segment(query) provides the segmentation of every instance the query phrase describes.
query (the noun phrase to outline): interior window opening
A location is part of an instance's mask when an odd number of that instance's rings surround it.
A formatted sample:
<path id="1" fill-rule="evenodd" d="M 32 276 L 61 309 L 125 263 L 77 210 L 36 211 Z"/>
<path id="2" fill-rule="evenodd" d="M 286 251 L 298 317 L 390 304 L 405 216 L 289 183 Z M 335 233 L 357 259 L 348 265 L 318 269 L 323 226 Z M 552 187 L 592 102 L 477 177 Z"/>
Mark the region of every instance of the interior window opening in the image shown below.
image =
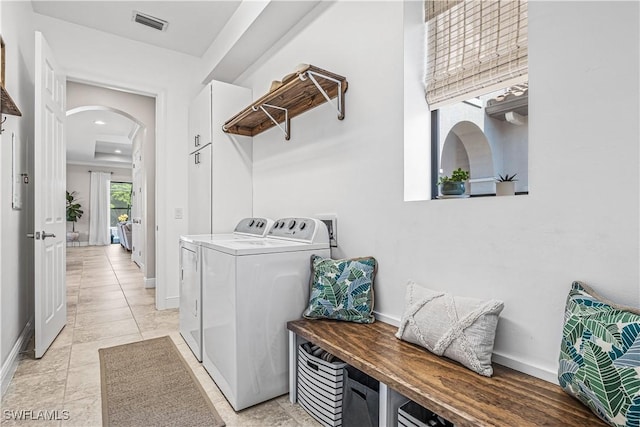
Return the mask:
<path id="1" fill-rule="evenodd" d="M 438 198 L 524 194 L 528 194 L 528 83 L 524 82 L 474 98 L 442 107 L 432 112 L 432 157 L 438 161 L 432 169 L 432 194 Z M 463 191 L 451 194 L 445 189 L 443 194 L 442 183 L 457 179 L 460 174 L 452 175 L 457 170 L 469 172 Z"/>

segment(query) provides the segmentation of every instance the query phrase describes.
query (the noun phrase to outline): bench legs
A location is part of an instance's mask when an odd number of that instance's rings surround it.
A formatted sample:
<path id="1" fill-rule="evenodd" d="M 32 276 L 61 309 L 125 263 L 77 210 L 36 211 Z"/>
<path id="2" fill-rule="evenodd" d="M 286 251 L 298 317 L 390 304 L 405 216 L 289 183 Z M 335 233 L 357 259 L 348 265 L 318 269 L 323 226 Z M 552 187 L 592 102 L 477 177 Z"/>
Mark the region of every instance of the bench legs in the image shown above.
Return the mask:
<path id="1" fill-rule="evenodd" d="M 388 424 L 388 413 L 387 415 L 388 409 L 387 405 L 389 390 L 385 383 L 380 382 L 379 385 L 379 427 L 385 427 L 391 424 Z"/>
<path id="2" fill-rule="evenodd" d="M 288 331 L 289 337 L 289 398 L 291 403 L 297 403 L 297 334 L 291 331 Z"/>

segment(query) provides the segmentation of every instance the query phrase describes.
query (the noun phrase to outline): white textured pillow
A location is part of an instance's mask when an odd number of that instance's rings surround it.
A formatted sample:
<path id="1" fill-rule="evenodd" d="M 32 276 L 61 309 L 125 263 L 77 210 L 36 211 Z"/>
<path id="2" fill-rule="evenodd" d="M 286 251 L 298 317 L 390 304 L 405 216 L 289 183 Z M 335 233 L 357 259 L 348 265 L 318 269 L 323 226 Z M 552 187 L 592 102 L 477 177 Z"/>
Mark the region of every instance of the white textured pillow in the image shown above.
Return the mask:
<path id="1" fill-rule="evenodd" d="M 397 338 L 422 346 L 434 354 L 447 357 L 458 362 L 479 374 L 490 377 L 493 373 L 491 360 L 498 317 L 504 306 L 503 302 L 496 300 L 485 301 L 471 298 L 456 297 L 448 293 L 435 291 L 422 287 L 410 280 L 406 287 L 405 306 L 400 327 L 396 334 Z"/>

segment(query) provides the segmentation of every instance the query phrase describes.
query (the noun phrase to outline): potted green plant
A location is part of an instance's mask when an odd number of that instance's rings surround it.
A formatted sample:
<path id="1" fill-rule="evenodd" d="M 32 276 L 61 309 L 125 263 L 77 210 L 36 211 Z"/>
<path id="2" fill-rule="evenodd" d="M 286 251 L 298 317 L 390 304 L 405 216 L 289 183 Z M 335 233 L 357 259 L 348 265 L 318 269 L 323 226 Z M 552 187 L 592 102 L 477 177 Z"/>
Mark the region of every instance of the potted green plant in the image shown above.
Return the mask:
<path id="1" fill-rule="evenodd" d="M 79 233 L 75 231 L 75 224 L 82 216 L 84 212 L 81 208 L 81 204 L 77 202 L 76 195 L 76 191 L 70 192 L 66 191 L 66 220 L 72 223 L 72 232 L 67 232 L 67 241 L 75 241 L 79 238 Z"/>
<path id="2" fill-rule="evenodd" d="M 465 184 L 470 176 L 469 171 L 463 170 L 460 167 L 452 172 L 451 176 L 443 176 L 439 178 L 438 184 L 442 195 L 447 196 L 463 195 L 466 189 Z"/>
<path id="3" fill-rule="evenodd" d="M 517 173 L 511 175 L 507 174 L 503 175 L 499 175 L 496 179 L 496 196 L 504 196 L 515 195 L 515 184 Z"/>

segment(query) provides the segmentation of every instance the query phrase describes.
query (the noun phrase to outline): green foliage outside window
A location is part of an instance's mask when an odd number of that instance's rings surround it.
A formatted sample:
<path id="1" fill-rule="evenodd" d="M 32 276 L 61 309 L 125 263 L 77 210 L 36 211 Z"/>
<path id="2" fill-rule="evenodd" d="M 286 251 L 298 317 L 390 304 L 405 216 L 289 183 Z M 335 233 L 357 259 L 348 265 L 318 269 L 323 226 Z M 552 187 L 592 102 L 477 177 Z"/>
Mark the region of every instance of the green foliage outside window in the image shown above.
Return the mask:
<path id="1" fill-rule="evenodd" d="M 132 184 L 125 182 L 118 182 L 112 181 L 110 189 L 110 224 L 112 227 L 117 225 L 119 221 L 119 217 L 125 215 L 129 218 L 130 217 L 132 194 Z"/>

